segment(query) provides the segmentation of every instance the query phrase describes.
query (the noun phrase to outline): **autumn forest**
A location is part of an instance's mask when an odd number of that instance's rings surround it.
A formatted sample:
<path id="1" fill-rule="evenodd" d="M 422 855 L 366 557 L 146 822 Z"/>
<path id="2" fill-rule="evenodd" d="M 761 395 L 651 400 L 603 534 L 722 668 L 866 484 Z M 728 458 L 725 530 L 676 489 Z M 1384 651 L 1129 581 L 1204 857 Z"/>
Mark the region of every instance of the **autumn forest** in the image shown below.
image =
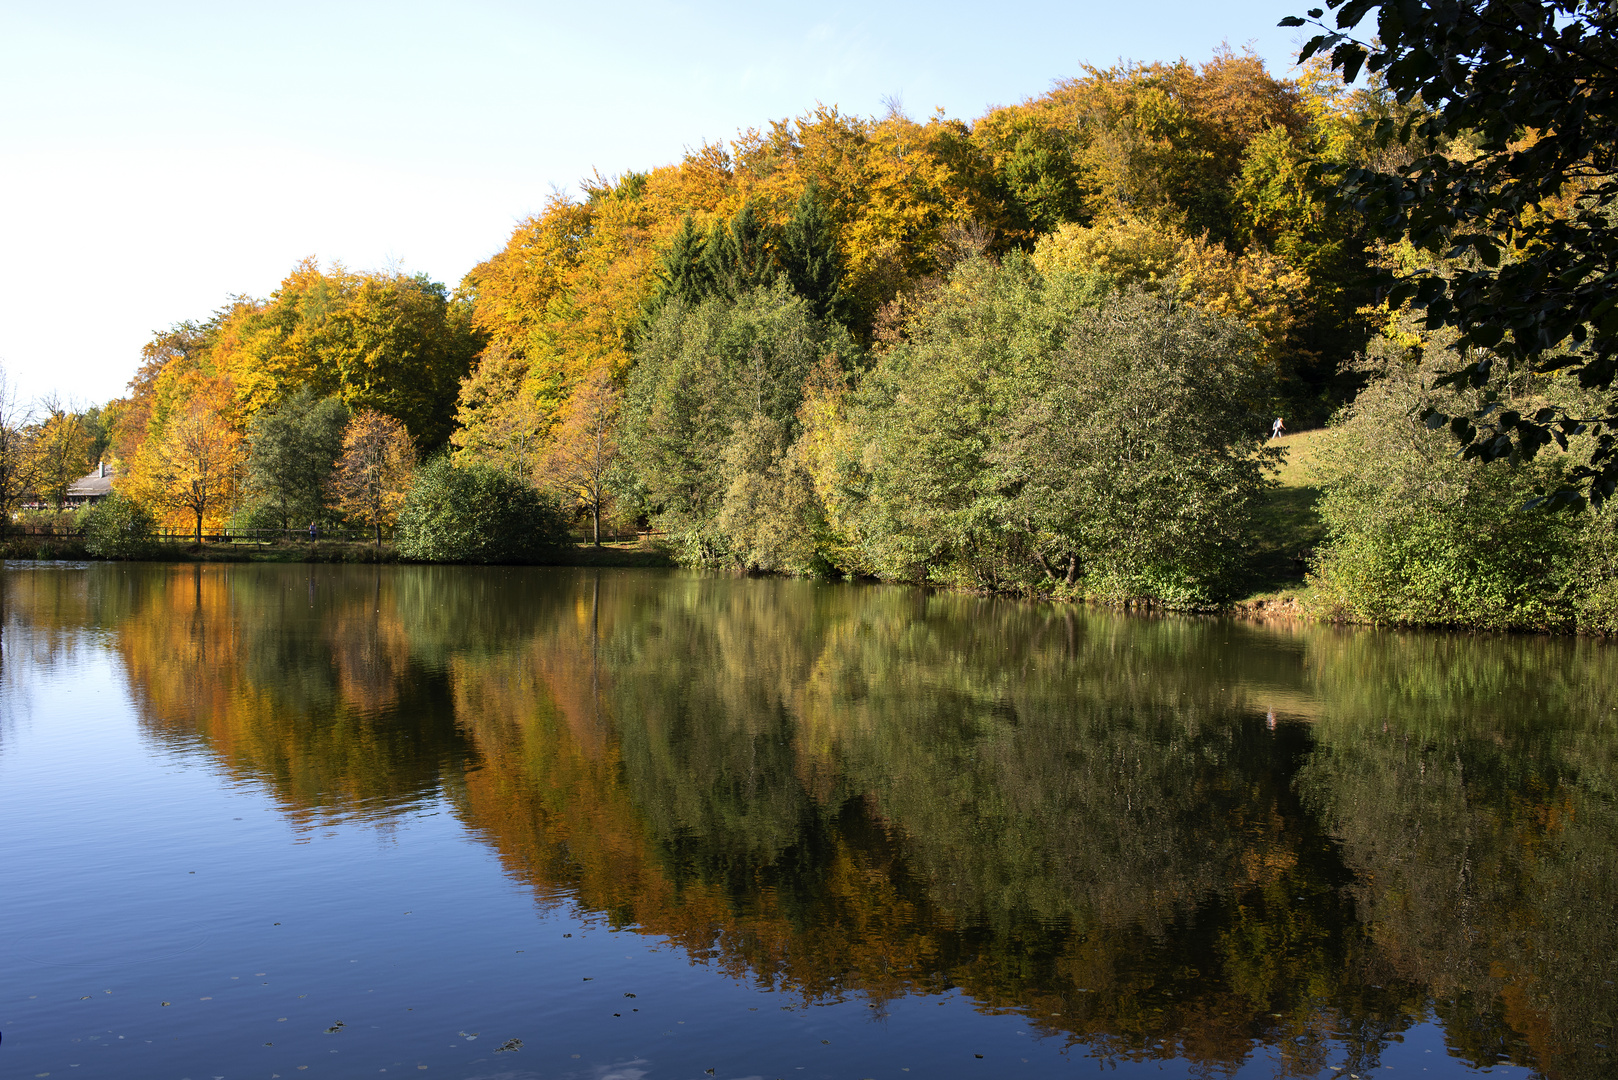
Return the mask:
<path id="1" fill-rule="evenodd" d="M 1389 272 L 1442 261 L 1332 194 L 1352 169 L 1396 169 L 1421 153 L 1471 154 L 1464 137 L 1388 139 L 1387 125 L 1422 113 L 1375 79 L 1354 89 L 1320 59 L 1278 76 L 1254 54 L 1222 47 L 1205 61 L 1086 67 L 1039 96 L 976 117 L 852 116 L 829 105 L 693 148 L 677 163 L 584 180 L 580 196 L 557 194 L 454 287 L 406 273 L 300 262 L 269 298 L 236 297 L 216 312 L 154 334 L 124 397 L 78 415 L 62 408 L 34 424 L 37 445 L 59 444 L 56 466 L 37 454 L 31 476 L 0 477 L 9 510 L 27 500 L 60 509 L 69 480 L 102 461 L 113 468 L 124 516 L 180 529 L 362 527 L 416 552 L 464 550 L 426 541 L 458 500 L 527 498 L 519 527 L 551 542 L 649 530 L 687 565 L 926 583 L 988 591 L 1194 608 L 1213 607 L 1264 586 L 1254 569 L 1282 511 L 1304 523 L 1309 549 L 1291 552 L 1325 614 L 1373 621 L 1599 629 L 1612 622 L 1617 535 L 1603 513 L 1572 520 L 1500 516 L 1568 467 L 1545 459 L 1485 475 L 1414 418 L 1421 405 L 1446 404 L 1430 375 L 1454 343 L 1380 288 Z M 1271 437 L 1278 416 L 1288 432 L 1317 429 L 1308 500 L 1280 506 L 1274 493 L 1289 450 Z M 1473 587 L 1453 572 L 1508 540 L 1518 548 Z M 1577 397 L 1578 389 L 1535 384 L 1523 394 Z"/>

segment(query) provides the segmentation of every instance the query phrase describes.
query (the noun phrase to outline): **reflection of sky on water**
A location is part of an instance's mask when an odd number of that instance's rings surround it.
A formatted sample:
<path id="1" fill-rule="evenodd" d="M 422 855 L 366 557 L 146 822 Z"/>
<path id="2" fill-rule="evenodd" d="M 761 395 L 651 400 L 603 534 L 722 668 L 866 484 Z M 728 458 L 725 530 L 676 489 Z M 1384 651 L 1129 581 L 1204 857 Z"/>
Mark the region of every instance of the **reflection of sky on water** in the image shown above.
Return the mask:
<path id="1" fill-rule="evenodd" d="M 0 672 L 0 968 L 17 974 L 0 1006 L 1 1064 L 26 1074 L 155 1075 L 429 1070 L 435 1076 L 1033 1075 L 1103 1064 L 1126 1075 L 1449 1075 L 1492 1060 L 1501 1073 L 1559 1054 L 1562 1076 L 1601 1076 L 1602 1047 L 1565 1045 L 1542 1001 L 1610 1024 L 1610 1006 L 1591 993 L 1611 953 L 1562 962 L 1563 983 L 1518 940 L 1482 941 L 1509 986 L 1446 933 L 1455 922 L 1441 874 L 1424 875 L 1396 850 L 1409 836 L 1492 823 L 1506 841 L 1468 840 L 1473 874 L 1500 874 L 1465 895 L 1471 903 L 1501 905 L 1522 884 L 1557 886 L 1557 845 L 1577 845 L 1592 873 L 1611 872 L 1611 837 L 1576 831 L 1598 809 L 1604 762 L 1579 720 L 1605 658 L 1578 645 L 1427 640 L 1255 628 L 1197 620 L 1131 620 L 916 593 L 683 575 L 327 568 L 98 568 L 7 578 L 6 667 Z M 1433 703 L 1467 704 L 1535 680 L 1547 729 L 1476 733 Z M 1466 757 L 1468 803 L 1417 790 L 1450 755 Z M 1519 933 L 1537 896 L 1521 912 L 1478 910 L 1474 937 Z M 1431 911 L 1399 925 L 1374 877 Z M 1596 952 L 1612 931 L 1597 905 L 1579 932 Z M 1514 740 L 1555 754 L 1551 764 L 1510 757 Z M 1563 779 L 1599 790 L 1576 807 Z M 1415 852 L 1440 865 L 1454 853 L 1431 843 Z"/>

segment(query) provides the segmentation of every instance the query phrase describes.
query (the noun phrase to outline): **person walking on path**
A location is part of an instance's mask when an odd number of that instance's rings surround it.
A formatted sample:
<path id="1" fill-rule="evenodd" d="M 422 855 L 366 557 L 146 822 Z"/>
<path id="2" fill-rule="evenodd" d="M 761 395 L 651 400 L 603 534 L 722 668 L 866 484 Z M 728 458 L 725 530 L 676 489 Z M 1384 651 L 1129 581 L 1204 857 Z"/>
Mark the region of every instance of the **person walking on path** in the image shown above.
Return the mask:
<path id="1" fill-rule="evenodd" d="M 1272 428 L 1272 432 L 1271 439 L 1279 438 L 1285 432 L 1284 418 L 1277 417 L 1273 423 Z"/>

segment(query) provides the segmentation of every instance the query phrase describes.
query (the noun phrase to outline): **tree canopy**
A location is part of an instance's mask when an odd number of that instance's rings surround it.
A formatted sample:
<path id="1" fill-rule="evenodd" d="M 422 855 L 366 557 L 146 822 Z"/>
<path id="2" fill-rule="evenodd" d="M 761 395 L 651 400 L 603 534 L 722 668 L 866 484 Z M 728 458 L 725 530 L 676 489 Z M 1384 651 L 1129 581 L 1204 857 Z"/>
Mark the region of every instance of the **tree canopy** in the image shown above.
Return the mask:
<path id="1" fill-rule="evenodd" d="M 1618 372 L 1618 52 L 1618 9 L 1603 0 L 1423 0 L 1397 4 L 1360 0 L 1326 0 L 1336 16 L 1332 27 L 1320 22 L 1325 8 L 1282 21 L 1285 26 L 1319 25 L 1322 31 L 1305 45 L 1300 59 L 1323 53 L 1349 83 L 1367 70 L 1408 113 L 1376 119 L 1373 135 L 1379 147 L 1401 142 L 1414 150 L 1394 168 L 1360 165 L 1343 173 L 1338 193 L 1381 230 L 1444 262 L 1424 261 L 1390 283 L 1389 303 L 1409 301 L 1426 311 L 1427 329 L 1454 328 L 1454 359 L 1445 381 L 1486 390 L 1479 408 L 1453 415 L 1436 408 L 1427 415 L 1434 428 L 1448 424 L 1471 456 L 1487 460 L 1530 458 L 1551 442 L 1566 450 L 1568 437 L 1588 431 L 1595 435 L 1586 460 L 1550 498 L 1559 504 L 1601 503 L 1618 489 L 1618 400 L 1586 414 L 1551 405 L 1526 415 L 1486 392 L 1494 367 L 1573 374 L 1583 387 L 1609 391 Z M 1375 12 L 1375 40 L 1359 40 L 1352 33 Z"/>

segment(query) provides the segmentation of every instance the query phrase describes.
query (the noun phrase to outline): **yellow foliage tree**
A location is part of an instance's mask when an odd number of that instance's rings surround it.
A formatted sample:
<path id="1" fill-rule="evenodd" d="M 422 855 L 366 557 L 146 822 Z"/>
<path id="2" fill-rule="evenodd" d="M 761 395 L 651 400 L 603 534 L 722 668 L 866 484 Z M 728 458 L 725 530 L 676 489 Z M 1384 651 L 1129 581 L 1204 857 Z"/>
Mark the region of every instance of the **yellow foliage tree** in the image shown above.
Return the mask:
<path id="1" fill-rule="evenodd" d="M 829 354 L 818 361 L 805 381 L 803 401 L 798 411 L 799 434 L 789 452 L 794 464 L 808 477 L 819 512 L 820 535 L 815 538 L 817 548 L 838 567 L 862 569 L 858 555 L 858 503 L 849 495 L 863 449 L 860 438 L 848 415 L 849 391 L 848 376 L 836 354 Z"/>
<path id="2" fill-rule="evenodd" d="M 543 453 L 551 418 L 528 383 L 529 362 L 504 344 L 489 348 L 478 365 L 461 386 L 457 415 L 459 426 L 450 438 L 458 459 L 490 465 L 528 480 L 533 476 Z"/>
<path id="3" fill-rule="evenodd" d="M 1310 287 L 1308 275 L 1290 265 L 1286 260 L 1255 245 L 1237 255 L 1222 245 L 1200 238 L 1185 242 L 1179 255 L 1180 291 L 1208 312 L 1241 322 L 1254 330 L 1264 345 L 1266 356 L 1273 361 L 1280 358 L 1287 350 L 1288 335 L 1300 321 Z"/>
<path id="4" fill-rule="evenodd" d="M 556 425 L 554 441 L 541 467 L 543 482 L 559 491 L 591 516 L 594 545 L 600 546 L 600 520 L 611 499 L 608 483 L 610 473 L 618 457 L 617 429 L 622 396 L 606 370 L 598 369 L 581 382 L 569 399 Z"/>
<path id="5" fill-rule="evenodd" d="M 220 518 L 229 511 L 236 498 L 246 458 L 244 437 L 228 418 L 226 388 L 216 385 L 203 387 L 171 409 L 162 428 L 149 434 L 137 453 L 129 477 L 118 485 L 137 501 L 192 520 L 197 544 L 201 545 L 205 521 Z"/>
<path id="6" fill-rule="evenodd" d="M 1060 272 L 1102 275 L 1120 284 L 1138 284 L 1149 289 L 1159 287 L 1178 272 L 1184 238 L 1174 227 L 1140 218 L 1122 217 L 1092 226 L 1066 223 L 1037 243 L 1032 258 L 1036 268 L 1046 275 Z"/>
<path id="7" fill-rule="evenodd" d="M 337 395 L 351 410 L 373 409 L 395 417 L 420 436 L 425 447 L 442 446 L 452 428 L 453 398 L 479 344 L 469 324 L 470 310 L 449 298 L 442 286 L 423 277 L 394 272 L 354 272 L 337 263 L 323 270 L 310 258 L 294 268 L 267 302 L 239 305 L 219 322 L 210 340 L 208 362 L 234 385 L 238 407 L 246 417 L 306 386 L 322 397 Z"/>
<path id="8" fill-rule="evenodd" d="M 381 526 L 394 523 L 403 504 L 416 461 L 415 449 L 405 426 L 396 419 L 373 410 L 363 410 L 353 416 L 345 432 L 342 455 L 337 462 L 331 481 L 332 501 L 346 514 L 374 527 L 377 546 L 381 544 Z"/>
<path id="9" fill-rule="evenodd" d="M 1311 285 L 1307 274 L 1257 244 L 1237 253 L 1206 237 L 1186 238 L 1174 227 L 1140 218 L 1120 217 L 1093 226 L 1065 225 L 1038 242 L 1031 260 L 1042 273 L 1094 274 L 1119 284 L 1135 284 L 1151 290 L 1173 284 L 1182 296 L 1212 314 L 1238 321 L 1252 329 L 1263 342 L 1265 357 L 1274 362 L 1288 349 L 1288 336 L 1301 319 Z"/>
<path id="10" fill-rule="evenodd" d="M 84 474 L 89 464 L 90 438 L 79 418 L 59 401 L 52 399 L 44 403 L 45 418 L 32 439 L 35 462 L 33 473 L 35 492 L 59 511 L 65 506 L 69 486 Z"/>

